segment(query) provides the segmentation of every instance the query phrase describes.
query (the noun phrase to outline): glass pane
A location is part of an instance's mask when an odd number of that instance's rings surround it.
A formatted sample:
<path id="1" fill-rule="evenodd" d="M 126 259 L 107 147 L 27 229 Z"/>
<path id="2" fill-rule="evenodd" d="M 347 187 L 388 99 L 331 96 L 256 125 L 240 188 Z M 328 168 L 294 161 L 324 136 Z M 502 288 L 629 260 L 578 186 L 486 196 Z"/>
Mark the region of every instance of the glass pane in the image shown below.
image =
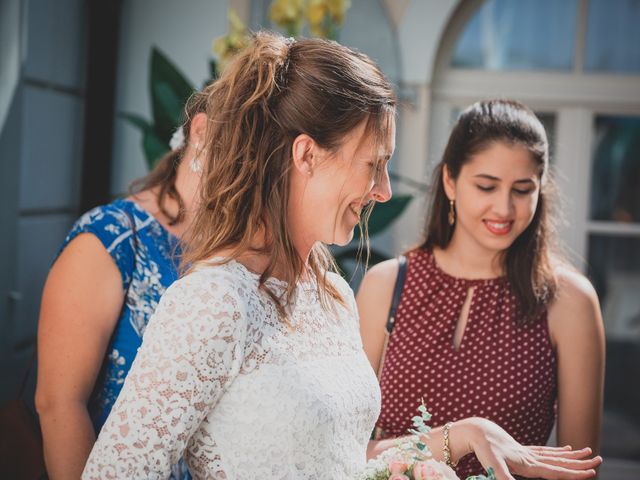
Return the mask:
<path id="1" fill-rule="evenodd" d="M 592 166 L 592 175 L 590 204 L 590 219 L 595 220 L 606 220 L 622 222 L 640 222 L 640 117 L 622 116 L 610 116 L 598 115 L 595 120 L 595 141 Z"/>
<path id="2" fill-rule="evenodd" d="M 634 238 L 593 234 L 589 238 L 588 261 L 590 278 L 598 293 L 602 309 L 608 338 L 633 338 L 640 341 L 640 278 L 640 238 Z"/>
<path id="3" fill-rule="evenodd" d="M 591 71 L 624 72 L 640 73 L 640 0 L 590 0 L 588 18 L 586 46 L 586 60 L 585 69 Z"/>
<path id="4" fill-rule="evenodd" d="M 473 68 L 493 70 L 572 70 L 576 24 L 577 0 L 487 0 L 472 18 L 459 38 L 450 65 L 459 68 Z"/>
<path id="5" fill-rule="evenodd" d="M 629 460 L 640 460 L 640 384 L 637 380 L 640 376 L 640 283 L 640 238 L 612 237 L 604 235 L 590 235 L 588 248 L 589 275 L 598 293 L 602 308 L 606 335 L 606 362 L 604 408 L 602 436 L 602 454 L 608 458 L 619 458 Z M 618 478 L 639 478 L 635 475 Z"/>

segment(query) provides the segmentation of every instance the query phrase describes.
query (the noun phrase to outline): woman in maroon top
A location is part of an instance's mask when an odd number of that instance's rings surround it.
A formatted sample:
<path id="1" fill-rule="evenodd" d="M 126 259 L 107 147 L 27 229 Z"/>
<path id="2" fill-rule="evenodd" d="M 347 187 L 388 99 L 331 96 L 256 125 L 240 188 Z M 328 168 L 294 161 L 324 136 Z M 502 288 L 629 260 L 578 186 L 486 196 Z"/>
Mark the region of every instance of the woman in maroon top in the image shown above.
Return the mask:
<path id="1" fill-rule="evenodd" d="M 548 144 L 544 128 L 532 112 L 522 104 L 502 99 L 474 103 L 459 116 L 436 172 L 436 187 L 422 245 L 407 253 L 407 274 L 380 376 L 382 409 L 376 430 L 386 439 L 401 436 L 410 428 L 411 418 L 423 397 L 432 416 L 433 427 L 449 423 L 450 437 L 456 436 L 456 422 L 469 417 L 482 417 L 494 421 L 522 444 L 546 444 L 557 416 L 557 444 L 580 448 L 589 446 L 597 454 L 602 406 L 604 351 L 603 327 L 597 296 L 587 279 L 564 264 L 550 250 L 552 225 L 549 211 Z M 358 294 L 363 344 L 373 368 L 379 371 L 384 348 L 385 328 L 399 263 L 394 259 L 378 264 L 366 274 Z M 461 460 L 456 471 L 462 477 L 483 472 L 481 465 L 472 454 Z"/>

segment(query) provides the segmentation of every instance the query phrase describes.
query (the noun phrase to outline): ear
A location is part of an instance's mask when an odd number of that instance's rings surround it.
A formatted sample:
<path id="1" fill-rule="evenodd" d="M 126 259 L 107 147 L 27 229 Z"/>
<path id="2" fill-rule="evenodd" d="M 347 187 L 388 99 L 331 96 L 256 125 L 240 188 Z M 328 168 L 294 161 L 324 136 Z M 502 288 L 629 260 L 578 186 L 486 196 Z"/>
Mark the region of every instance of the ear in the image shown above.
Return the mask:
<path id="1" fill-rule="evenodd" d="M 455 180 L 450 175 L 447 165 L 442 165 L 442 177 L 443 187 L 447 196 L 448 200 L 455 200 Z"/>
<path id="2" fill-rule="evenodd" d="M 319 147 L 313 138 L 306 134 L 299 134 L 294 140 L 292 147 L 292 158 L 294 168 L 306 176 L 308 175 L 312 175 L 314 169 L 317 165 L 318 159 Z"/>
<path id="3" fill-rule="evenodd" d="M 189 144 L 193 146 L 199 145 L 201 149 L 205 141 L 206 130 L 207 126 L 207 117 L 204 112 L 200 112 L 192 117 L 189 130 Z"/>

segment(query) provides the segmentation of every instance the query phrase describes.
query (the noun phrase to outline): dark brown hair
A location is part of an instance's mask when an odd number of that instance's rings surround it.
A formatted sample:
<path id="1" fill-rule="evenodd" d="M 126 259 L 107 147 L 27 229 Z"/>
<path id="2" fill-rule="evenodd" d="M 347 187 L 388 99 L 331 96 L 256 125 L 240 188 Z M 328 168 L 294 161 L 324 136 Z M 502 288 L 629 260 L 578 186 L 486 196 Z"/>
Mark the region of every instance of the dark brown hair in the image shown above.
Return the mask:
<path id="1" fill-rule="evenodd" d="M 478 102 L 470 106 L 461 113 L 452 130 L 441 161 L 436 167 L 434 177 L 434 190 L 429 217 L 426 224 L 424 241 L 420 248 L 431 249 L 435 246 L 445 249 L 449 245 L 455 228 L 448 222 L 449 200 L 443 187 L 443 170 L 445 165 L 452 179 L 457 179 L 462 168 L 472 157 L 497 142 L 521 146 L 527 149 L 538 166 L 541 183 L 541 189 L 533 218 L 527 227 L 508 248 L 502 257 L 503 265 L 508 280 L 517 300 L 519 312 L 515 321 L 521 326 L 536 318 L 546 307 L 556 290 L 556 282 L 551 263 L 550 245 L 553 228 L 549 202 L 549 196 L 552 185 L 548 172 L 549 154 L 548 140 L 544 127 L 532 111 L 517 101 L 497 99 Z"/>
<path id="2" fill-rule="evenodd" d="M 292 145 L 298 135 L 307 134 L 321 147 L 335 153 L 340 148 L 347 134 L 363 122 L 367 124 L 366 133 L 372 135 L 375 142 L 387 140 L 395 110 L 395 96 L 391 86 L 379 69 L 367 56 L 331 41 L 316 39 L 291 40 L 269 31 L 254 34 L 251 44 L 234 58 L 216 82 L 197 95 L 205 104 L 208 121 L 205 146 L 206 158 L 198 204 L 192 226 L 186 234 L 183 261 L 190 266 L 209 259 L 222 249 L 233 249 L 225 262 L 253 250 L 252 241 L 261 233 L 266 235 L 266 243 L 260 252 L 268 254 L 270 260 L 260 279 L 260 288 L 272 297 L 284 318 L 286 306 L 304 269 L 303 261 L 294 247 L 287 224 Z M 326 246 L 317 244 L 310 253 L 308 265 L 318 279 L 318 291 L 323 305 L 327 306 L 327 295 L 343 303 L 342 295 L 326 280 L 326 272 L 336 267 Z M 284 294 L 278 297 L 264 284 L 277 265 L 286 269 L 282 273 L 288 286 Z"/>
<path id="3" fill-rule="evenodd" d="M 176 225 L 185 219 L 185 205 L 175 185 L 178 168 L 186 149 L 190 133 L 191 120 L 197 113 L 205 111 L 206 104 L 199 95 L 195 94 L 190 97 L 185 107 L 183 114 L 184 121 L 182 126 L 184 137 L 184 144 L 176 150 L 171 150 L 161 157 L 151 171 L 144 177 L 134 180 L 129 187 L 129 194 L 134 195 L 142 191 L 158 187 L 158 197 L 157 201 L 159 209 L 169 220 L 169 225 Z M 166 207 L 166 202 L 169 197 L 178 203 L 178 211 L 175 215 L 169 212 Z"/>

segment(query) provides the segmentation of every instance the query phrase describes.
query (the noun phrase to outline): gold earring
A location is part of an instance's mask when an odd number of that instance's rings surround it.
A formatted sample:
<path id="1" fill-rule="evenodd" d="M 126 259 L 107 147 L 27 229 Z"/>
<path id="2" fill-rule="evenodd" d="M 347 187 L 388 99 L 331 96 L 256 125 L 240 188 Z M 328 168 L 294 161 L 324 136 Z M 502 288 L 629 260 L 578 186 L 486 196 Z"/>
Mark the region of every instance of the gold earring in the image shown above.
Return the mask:
<path id="1" fill-rule="evenodd" d="M 455 206 L 455 201 L 450 199 L 449 203 L 448 222 L 450 226 L 453 226 L 455 222 L 456 218 L 455 209 L 454 204 Z"/>

